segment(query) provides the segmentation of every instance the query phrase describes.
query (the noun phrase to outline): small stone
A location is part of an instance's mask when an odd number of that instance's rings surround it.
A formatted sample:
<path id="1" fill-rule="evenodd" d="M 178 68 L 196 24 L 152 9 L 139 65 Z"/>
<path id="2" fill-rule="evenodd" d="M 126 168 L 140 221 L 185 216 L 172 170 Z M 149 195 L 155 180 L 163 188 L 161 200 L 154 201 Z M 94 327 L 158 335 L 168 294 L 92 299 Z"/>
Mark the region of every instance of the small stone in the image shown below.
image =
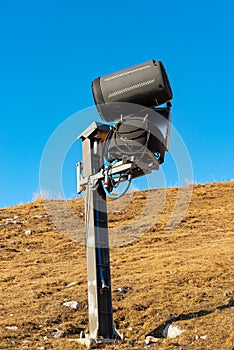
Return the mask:
<path id="1" fill-rule="evenodd" d="M 162 335 L 165 338 L 174 338 L 178 336 L 186 330 L 184 330 L 179 328 L 179 327 L 171 325 L 173 324 L 168 324 L 163 330 Z"/>
<path id="2" fill-rule="evenodd" d="M 76 281 L 74 282 L 72 282 L 67 285 L 67 287 L 71 287 L 77 285 L 79 283 Z"/>
<path id="3" fill-rule="evenodd" d="M 145 338 L 145 342 L 148 346 L 148 344 L 155 343 L 161 340 L 159 339 L 161 338 L 156 338 L 152 336 L 148 336 Z"/>
<path id="4" fill-rule="evenodd" d="M 30 252 L 30 249 L 26 248 L 25 251 L 26 252 Z"/>
<path id="5" fill-rule="evenodd" d="M 16 244 L 16 240 L 12 240 L 11 242 L 10 240 L 10 244 Z"/>
<path id="6" fill-rule="evenodd" d="M 29 229 L 25 231 L 25 234 L 28 235 L 32 235 L 32 230 Z"/>
<path id="7" fill-rule="evenodd" d="M 119 288 L 118 287 L 117 292 L 123 294 L 127 293 L 127 289 L 125 288 Z"/>
<path id="8" fill-rule="evenodd" d="M 11 224 L 21 224 L 21 222 L 16 220 L 14 220 L 11 218 L 7 218 L 6 220 L 5 218 L 5 223 L 6 225 Z"/>
<path id="9" fill-rule="evenodd" d="M 8 219 L 5 219 L 6 224 L 14 222 L 15 221 L 11 218 L 6 218 Z"/>
<path id="10" fill-rule="evenodd" d="M 6 326 L 5 328 L 9 330 L 16 330 L 19 328 L 16 326 Z"/>
<path id="11" fill-rule="evenodd" d="M 200 336 L 201 339 L 206 340 L 208 336 L 206 335 L 202 335 L 204 336 Z"/>
<path id="12" fill-rule="evenodd" d="M 64 336 L 64 331 L 57 329 L 55 331 L 51 333 L 51 336 L 57 339 L 58 338 L 60 338 Z"/>
<path id="13" fill-rule="evenodd" d="M 69 308 L 74 309 L 79 309 L 80 307 L 79 303 L 75 301 L 71 301 L 63 303 L 63 305 Z"/>

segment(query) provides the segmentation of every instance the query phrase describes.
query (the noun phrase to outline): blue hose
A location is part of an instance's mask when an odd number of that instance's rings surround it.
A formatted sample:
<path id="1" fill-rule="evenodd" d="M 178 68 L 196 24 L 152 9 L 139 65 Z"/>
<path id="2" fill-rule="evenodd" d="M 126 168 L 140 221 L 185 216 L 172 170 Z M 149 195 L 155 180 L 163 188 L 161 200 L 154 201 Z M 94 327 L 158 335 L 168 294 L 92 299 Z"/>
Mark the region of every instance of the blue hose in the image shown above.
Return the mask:
<path id="1" fill-rule="evenodd" d="M 131 179 L 132 178 L 128 179 L 128 183 L 126 187 L 123 192 L 117 195 L 114 195 L 110 193 L 104 185 L 104 181 L 102 179 L 102 183 L 104 191 L 108 197 L 113 199 L 117 199 L 123 196 L 128 190 L 131 184 Z"/>

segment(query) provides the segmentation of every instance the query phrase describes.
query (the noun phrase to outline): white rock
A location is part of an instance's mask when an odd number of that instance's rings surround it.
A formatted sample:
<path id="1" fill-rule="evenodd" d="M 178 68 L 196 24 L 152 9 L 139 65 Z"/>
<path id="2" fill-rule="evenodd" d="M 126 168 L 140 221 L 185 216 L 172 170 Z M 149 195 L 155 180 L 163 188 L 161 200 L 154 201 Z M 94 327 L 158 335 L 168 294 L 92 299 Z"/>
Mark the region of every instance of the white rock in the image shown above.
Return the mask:
<path id="1" fill-rule="evenodd" d="M 77 285 L 79 283 L 76 281 L 74 282 L 72 282 L 67 285 L 67 287 L 71 287 Z"/>
<path id="2" fill-rule="evenodd" d="M 40 219 L 41 218 L 45 218 L 49 217 L 49 214 L 39 214 L 41 215 L 37 215 L 31 218 L 36 218 Z"/>
<path id="3" fill-rule="evenodd" d="M 79 303 L 75 301 L 71 301 L 63 303 L 63 305 L 69 308 L 74 309 L 79 309 L 80 307 Z"/>
<path id="4" fill-rule="evenodd" d="M 51 333 L 51 336 L 55 338 L 59 338 L 63 337 L 64 333 L 64 331 L 57 329 L 55 331 Z"/>
<path id="5" fill-rule="evenodd" d="M 5 224 L 7 225 L 12 223 L 16 223 L 15 222 L 13 219 L 9 218 L 6 218 L 8 219 L 5 219 Z"/>
<path id="6" fill-rule="evenodd" d="M 156 338 L 152 336 L 148 336 L 145 338 L 145 342 L 148 346 L 148 344 L 155 343 L 161 340 L 160 338 Z"/>
<path id="7" fill-rule="evenodd" d="M 206 340 L 208 336 L 206 335 L 202 335 L 204 336 L 200 336 L 201 339 Z"/>
<path id="8" fill-rule="evenodd" d="M 186 330 L 184 330 L 178 327 L 171 324 L 169 324 L 163 329 L 162 336 L 165 338 L 174 338 L 178 336 Z"/>
<path id="9" fill-rule="evenodd" d="M 5 218 L 5 223 L 6 225 L 11 224 L 21 224 L 21 222 L 16 220 L 14 220 L 11 218 L 7 218 L 6 220 Z"/>
<path id="10" fill-rule="evenodd" d="M 25 231 L 25 234 L 28 235 L 32 235 L 32 230 L 29 229 Z"/>
<path id="11" fill-rule="evenodd" d="M 14 222 L 15 221 L 11 218 L 6 218 L 5 220 L 6 224 Z"/>
<path id="12" fill-rule="evenodd" d="M 6 326 L 5 328 L 9 330 L 16 330 L 19 328 L 16 326 Z"/>
<path id="13" fill-rule="evenodd" d="M 26 252 L 30 252 L 30 249 L 26 248 L 25 251 Z"/>

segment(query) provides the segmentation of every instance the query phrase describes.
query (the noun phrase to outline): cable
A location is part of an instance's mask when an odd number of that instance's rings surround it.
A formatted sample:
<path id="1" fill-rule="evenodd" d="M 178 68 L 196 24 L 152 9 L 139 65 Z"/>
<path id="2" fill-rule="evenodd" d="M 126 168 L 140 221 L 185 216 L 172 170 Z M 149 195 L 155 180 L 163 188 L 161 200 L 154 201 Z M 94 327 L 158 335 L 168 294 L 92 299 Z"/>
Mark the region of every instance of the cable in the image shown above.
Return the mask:
<path id="1" fill-rule="evenodd" d="M 128 190 L 131 184 L 132 177 L 131 179 L 131 176 L 128 180 L 128 183 L 126 187 L 123 192 L 117 195 L 115 195 L 109 192 L 105 186 L 104 187 L 104 182 L 102 179 L 102 184 L 104 191 L 108 197 L 113 199 L 117 199 L 123 196 Z"/>

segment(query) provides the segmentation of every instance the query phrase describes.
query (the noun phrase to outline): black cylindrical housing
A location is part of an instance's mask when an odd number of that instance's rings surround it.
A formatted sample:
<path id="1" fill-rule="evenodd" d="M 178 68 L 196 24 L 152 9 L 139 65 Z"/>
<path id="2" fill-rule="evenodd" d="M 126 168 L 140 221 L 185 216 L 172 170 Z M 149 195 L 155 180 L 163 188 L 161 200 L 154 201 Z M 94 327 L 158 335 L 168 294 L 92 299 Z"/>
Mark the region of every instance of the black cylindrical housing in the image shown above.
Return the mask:
<path id="1" fill-rule="evenodd" d="M 124 102 L 129 104 L 129 103 L 150 107 L 158 106 L 171 100 L 172 98 L 172 91 L 165 68 L 161 61 L 150 60 L 149 61 L 118 72 L 95 79 L 92 83 L 92 90 L 94 99 L 99 113 L 105 121 L 110 122 L 120 119 L 121 115 L 124 116 L 134 113 L 134 112 L 129 105 L 124 106 Z"/>

